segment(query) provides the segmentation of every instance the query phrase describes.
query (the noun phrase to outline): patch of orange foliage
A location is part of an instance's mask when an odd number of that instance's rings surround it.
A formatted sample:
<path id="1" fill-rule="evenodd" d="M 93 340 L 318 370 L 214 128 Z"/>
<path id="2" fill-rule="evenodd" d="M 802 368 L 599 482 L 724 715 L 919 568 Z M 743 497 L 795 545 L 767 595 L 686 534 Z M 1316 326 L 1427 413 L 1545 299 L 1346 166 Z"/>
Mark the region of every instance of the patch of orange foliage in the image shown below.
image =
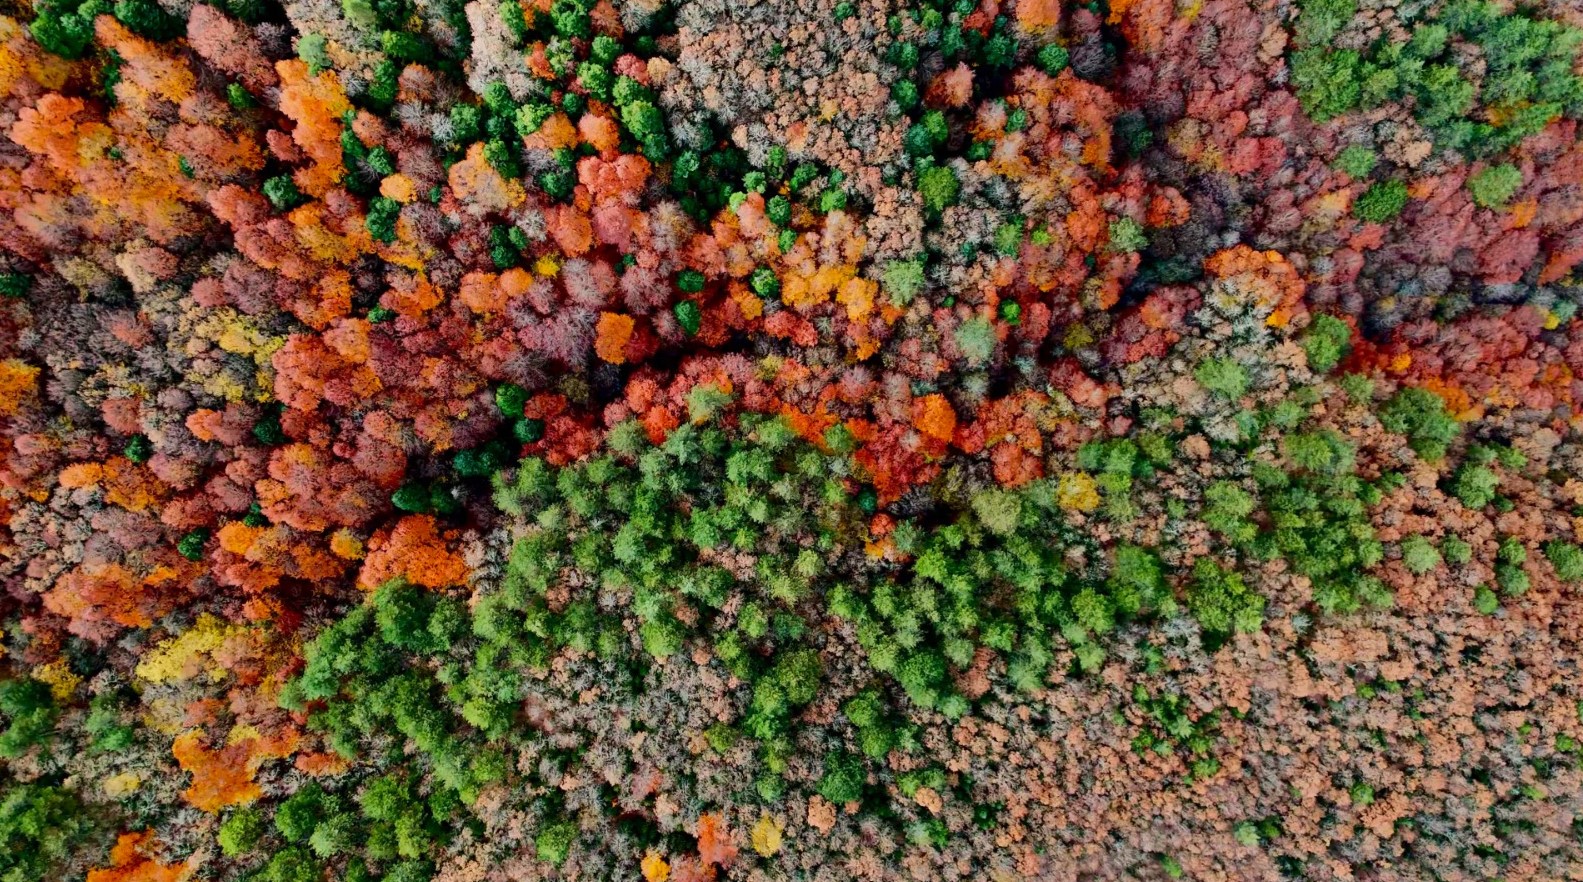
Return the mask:
<path id="1" fill-rule="evenodd" d="M 437 528 L 435 518 L 425 515 L 403 517 L 389 533 L 376 534 L 370 543 L 370 550 L 359 577 L 359 585 L 367 590 L 372 590 L 393 579 L 401 578 L 413 584 L 432 589 L 463 584 L 469 571 L 465 562 L 447 545 L 447 538 Z"/>
<path id="2" fill-rule="evenodd" d="M 179 882 L 190 875 L 190 868 L 184 863 L 164 864 L 148 854 L 153 844 L 151 831 L 121 834 L 110 852 L 110 868 L 88 870 L 86 877 L 87 882 Z"/>
<path id="3" fill-rule="evenodd" d="M 1205 260 L 1205 268 L 1208 273 L 1237 286 L 1240 294 L 1251 299 L 1257 306 L 1272 309 L 1268 322 L 1271 326 L 1283 327 L 1299 309 L 1306 286 L 1299 272 L 1283 255 L 1275 251 L 1259 251 L 1244 245 L 1238 245 L 1215 253 Z"/>
<path id="4" fill-rule="evenodd" d="M 141 577 L 126 566 L 118 563 L 83 565 L 61 576 L 42 598 L 46 609 L 69 620 L 71 632 L 103 643 L 125 627 L 147 628 L 173 608 L 183 586 L 189 584 L 196 575 L 198 566 L 174 555 L 164 558 L 168 563 L 151 565 Z"/>
<path id="5" fill-rule="evenodd" d="M 1021 30 L 1030 34 L 1038 34 L 1052 31 L 1059 25 L 1061 17 L 1061 0 L 1017 0 L 1015 14 L 1016 20 Z"/>
<path id="6" fill-rule="evenodd" d="M 700 816 L 697 827 L 698 854 L 703 863 L 724 867 L 729 866 L 735 859 L 738 853 L 737 847 L 731 842 L 729 833 L 718 815 L 705 813 Z"/>
<path id="7" fill-rule="evenodd" d="M 912 406 L 912 417 L 914 426 L 926 436 L 944 442 L 949 442 L 955 433 L 957 418 L 954 410 L 946 398 L 938 393 L 914 399 Z"/>
<path id="8" fill-rule="evenodd" d="M 0 362 L 0 415 L 10 415 L 16 413 L 25 399 L 31 397 L 36 390 L 37 379 L 40 369 L 16 359 L 8 359 Z"/>
<path id="9" fill-rule="evenodd" d="M 321 71 L 312 75 L 307 64 L 297 58 L 277 62 L 276 71 L 281 80 L 279 109 L 296 123 L 292 130 L 293 139 L 306 155 L 314 160 L 314 166 L 298 170 L 294 180 L 304 193 L 316 197 L 324 195 L 340 180 L 345 171 L 340 140 L 342 129 L 341 118 L 351 107 L 334 74 Z"/>
<path id="10" fill-rule="evenodd" d="M 177 737 L 172 746 L 172 752 L 183 770 L 193 775 L 191 783 L 182 796 L 193 806 L 205 812 L 215 813 L 229 806 L 246 804 L 259 798 L 263 793 L 254 780 L 255 773 L 263 762 L 288 756 L 295 751 L 298 740 L 297 732 L 288 730 L 271 738 L 261 737 L 239 739 L 217 750 L 206 748 L 200 730 L 190 730 Z"/>
<path id="11" fill-rule="evenodd" d="M 614 364 L 623 364 L 626 360 L 625 349 L 633 334 L 636 321 L 630 316 L 617 313 L 603 312 L 598 320 L 595 348 L 599 357 L 605 361 Z"/>

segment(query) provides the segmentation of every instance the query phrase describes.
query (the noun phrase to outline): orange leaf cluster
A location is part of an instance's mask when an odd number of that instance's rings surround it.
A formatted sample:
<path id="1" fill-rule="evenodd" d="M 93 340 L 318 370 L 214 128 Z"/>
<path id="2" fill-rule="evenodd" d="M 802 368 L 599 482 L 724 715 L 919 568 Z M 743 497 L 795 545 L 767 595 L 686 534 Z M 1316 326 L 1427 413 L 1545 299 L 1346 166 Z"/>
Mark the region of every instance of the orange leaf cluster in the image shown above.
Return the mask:
<path id="1" fill-rule="evenodd" d="M 157 619 L 174 609 L 181 596 L 181 589 L 191 583 L 197 571 L 197 566 L 173 555 L 159 557 L 164 562 L 149 566 L 142 577 L 120 563 L 83 564 L 61 576 L 43 598 L 45 609 L 68 620 L 71 632 L 100 643 L 107 641 L 124 628 L 148 628 Z"/>
<path id="2" fill-rule="evenodd" d="M 272 738 L 258 737 L 239 739 L 217 750 L 206 747 L 200 730 L 190 730 L 177 737 L 172 746 L 172 752 L 183 770 L 191 774 L 192 780 L 182 796 L 194 807 L 212 814 L 230 806 L 244 804 L 257 800 L 263 794 L 253 776 L 264 761 L 290 756 L 296 750 L 298 735 L 290 729 Z"/>
<path id="3" fill-rule="evenodd" d="M 27 364 L 17 359 L 8 359 L 0 362 L 0 416 L 8 416 L 16 413 L 24 401 L 32 396 L 36 390 L 39 368 Z"/>
<path id="4" fill-rule="evenodd" d="M 370 544 L 370 550 L 359 577 L 360 586 L 370 591 L 393 579 L 404 579 L 413 584 L 433 589 L 464 584 L 470 570 L 460 556 L 451 550 L 444 535 L 439 532 L 434 518 L 425 514 L 403 517 L 388 534 L 376 534 Z"/>
<path id="5" fill-rule="evenodd" d="M 595 349 L 598 356 L 605 361 L 614 364 L 623 364 L 626 360 L 625 348 L 632 337 L 636 322 L 631 316 L 615 313 L 605 312 L 600 315 L 597 326 Z"/>
<path id="6" fill-rule="evenodd" d="M 180 882 L 189 875 L 189 868 L 185 863 L 165 864 L 148 854 L 153 844 L 151 831 L 121 834 L 110 854 L 110 868 L 90 869 L 86 876 L 87 882 Z"/>
<path id="7" fill-rule="evenodd" d="M 730 835 L 719 815 L 706 813 L 700 816 L 697 827 L 698 855 L 703 863 L 725 868 L 735 861 L 739 849 L 731 842 Z"/>
<path id="8" fill-rule="evenodd" d="M 281 81 L 279 105 L 281 111 L 296 122 L 292 135 L 294 142 L 314 162 L 313 166 L 298 171 L 294 179 L 303 192 L 311 196 L 322 196 L 340 180 L 345 171 L 340 140 L 342 129 L 341 118 L 351 107 L 334 75 L 323 71 L 312 75 L 306 63 L 296 58 L 277 62 L 276 71 Z"/>
<path id="9" fill-rule="evenodd" d="M 1281 328 L 1299 310 L 1306 286 L 1298 270 L 1278 251 L 1258 251 L 1245 245 L 1238 245 L 1215 253 L 1205 260 L 1205 269 L 1211 275 L 1227 281 L 1238 287 L 1240 295 L 1251 299 L 1258 307 L 1272 309 L 1268 324 Z"/>
<path id="10" fill-rule="evenodd" d="M 955 433 L 956 423 L 956 413 L 946 398 L 938 393 L 914 399 L 912 406 L 913 423 L 918 430 L 928 437 L 944 442 L 949 442 Z"/>

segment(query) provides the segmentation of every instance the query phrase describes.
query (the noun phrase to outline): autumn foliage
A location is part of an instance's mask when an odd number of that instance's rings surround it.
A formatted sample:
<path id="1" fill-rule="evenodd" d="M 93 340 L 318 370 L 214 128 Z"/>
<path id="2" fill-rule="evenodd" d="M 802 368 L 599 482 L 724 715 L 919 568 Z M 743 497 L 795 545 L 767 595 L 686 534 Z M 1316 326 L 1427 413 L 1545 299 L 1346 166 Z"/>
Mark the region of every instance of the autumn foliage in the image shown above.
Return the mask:
<path id="1" fill-rule="evenodd" d="M 996 0 L 944 3 L 524 0 L 520 2 L 41 0 L 0 15 L 0 879 L 105 882 L 572 879 L 1338 878 L 1565 879 L 1583 876 L 1578 584 L 1583 581 L 1583 22 L 1569 4 Z"/>

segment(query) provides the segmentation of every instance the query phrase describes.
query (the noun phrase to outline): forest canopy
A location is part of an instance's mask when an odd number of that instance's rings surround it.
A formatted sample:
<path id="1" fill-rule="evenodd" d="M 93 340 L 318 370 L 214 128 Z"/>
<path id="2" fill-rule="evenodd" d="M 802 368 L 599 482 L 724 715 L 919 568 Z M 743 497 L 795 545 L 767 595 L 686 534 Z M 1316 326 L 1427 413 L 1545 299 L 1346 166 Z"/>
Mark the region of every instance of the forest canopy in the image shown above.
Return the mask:
<path id="1" fill-rule="evenodd" d="M 763 0 L 33 0 L 0 19 L 0 882 L 494 882 L 498 880 L 1575 879 L 1583 863 L 1583 14 L 1567 0 L 1202 0 Z"/>

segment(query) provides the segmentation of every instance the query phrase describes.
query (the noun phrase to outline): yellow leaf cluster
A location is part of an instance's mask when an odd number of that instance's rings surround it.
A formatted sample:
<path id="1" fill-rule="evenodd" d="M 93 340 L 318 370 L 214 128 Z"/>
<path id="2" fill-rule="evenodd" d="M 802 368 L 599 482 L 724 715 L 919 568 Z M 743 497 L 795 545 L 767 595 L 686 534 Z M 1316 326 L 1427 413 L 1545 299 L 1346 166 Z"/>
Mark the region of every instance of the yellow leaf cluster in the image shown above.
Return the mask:
<path id="1" fill-rule="evenodd" d="M 850 265 L 818 266 L 811 272 L 788 271 L 782 275 L 782 302 L 795 309 L 805 310 L 826 302 L 850 280 L 856 277 L 856 268 Z M 855 290 L 848 298 L 855 302 L 861 302 L 860 292 Z M 872 303 L 872 292 L 869 292 L 869 302 Z"/>
<path id="2" fill-rule="evenodd" d="M 1101 501 L 1096 484 L 1092 477 L 1083 472 L 1067 472 L 1060 477 L 1056 498 L 1062 510 L 1088 512 L 1098 507 Z"/>
<path id="3" fill-rule="evenodd" d="M 364 543 L 353 533 L 346 529 L 341 529 L 332 534 L 330 548 L 335 555 L 346 560 L 361 560 L 365 553 Z"/>
<path id="4" fill-rule="evenodd" d="M 380 188 L 381 195 L 400 203 L 405 204 L 411 203 L 416 197 L 416 185 L 408 176 L 399 173 L 385 177 L 382 181 Z"/>
<path id="5" fill-rule="evenodd" d="M 11 96 L 17 94 L 18 87 L 27 88 L 31 81 L 50 90 L 60 89 L 71 72 L 71 62 L 41 50 L 35 42 L 29 39 L 25 27 L 13 17 L 0 16 L 0 67 L 0 95 Z"/>
<path id="6" fill-rule="evenodd" d="M 56 701 L 61 702 L 68 700 L 82 682 L 82 678 L 71 671 L 63 658 L 37 667 L 31 672 L 32 678 L 49 685 Z"/>
<path id="7" fill-rule="evenodd" d="M 214 682 L 225 676 L 225 668 L 209 658 L 206 667 L 199 667 L 233 635 L 240 633 L 243 629 L 235 625 L 228 624 L 209 614 L 201 614 L 194 626 L 177 637 L 163 641 L 144 657 L 136 669 L 136 676 L 151 683 L 164 683 L 174 680 L 187 680 L 201 670 Z"/>
<path id="8" fill-rule="evenodd" d="M 248 317 L 228 306 L 207 311 L 192 331 L 194 337 L 213 341 L 224 352 L 248 359 L 254 364 L 251 385 L 238 377 L 247 376 L 230 370 L 217 371 L 203 380 L 204 391 L 228 401 L 265 400 L 270 397 L 274 382 L 271 358 L 286 342 L 285 337 L 265 333 Z"/>
<path id="9" fill-rule="evenodd" d="M 843 282 L 836 295 L 837 301 L 845 307 L 849 321 L 858 324 L 866 322 L 873 308 L 878 286 L 873 280 L 855 277 Z"/>
<path id="10" fill-rule="evenodd" d="M 651 852 L 645 856 L 640 865 L 641 871 L 646 882 L 666 882 L 670 874 L 670 868 L 666 861 L 657 853 Z"/>
<path id="11" fill-rule="evenodd" d="M 106 778 L 101 785 L 105 794 L 114 798 L 124 796 L 137 790 L 141 786 L 142 780 L 135 772 L 126 771 Z"/>
<path id="12" fill-rule="evenodd" d="M 23 401 L 35 392 L 40 369 L 16 359 L 8 359 L 0 362 L 0 415 L 8 415 L 16 413 Z"/>
<path id="13" fill-rule="evenodd" d="M 269 356 L 283 344 L 283 338 L 266 334 L 258 329 L 253 322 L 232 309 L 223 308 L 214 311 L 214 315 L 205 317 L 202 330 L 205 336 L 211 336 L 222 350 L 234 354 L 251 357 L 262 355 L 265 364 Z"/>
<path id="14" fill-rule="evenodd" d="M 751 845 L 756 852 L 763 857 L 770 857 L 777 853 L 782 847 L 783 825 L 767 814 L 763 814 L 751 830 Z"/>
<path id="15" fill-rule="evenodd" d="M 296 239 L 314 259 L 329 263 L 349 263 L 355 260 L 363 253 L 371 249 L 372 242 L 364 228 L 355 226 L 345 235 L 335 232 L 325 223 L 325 213 L 321 204 L 309 203 L 294 209 L 288 216 L 293 226 Z"/>

